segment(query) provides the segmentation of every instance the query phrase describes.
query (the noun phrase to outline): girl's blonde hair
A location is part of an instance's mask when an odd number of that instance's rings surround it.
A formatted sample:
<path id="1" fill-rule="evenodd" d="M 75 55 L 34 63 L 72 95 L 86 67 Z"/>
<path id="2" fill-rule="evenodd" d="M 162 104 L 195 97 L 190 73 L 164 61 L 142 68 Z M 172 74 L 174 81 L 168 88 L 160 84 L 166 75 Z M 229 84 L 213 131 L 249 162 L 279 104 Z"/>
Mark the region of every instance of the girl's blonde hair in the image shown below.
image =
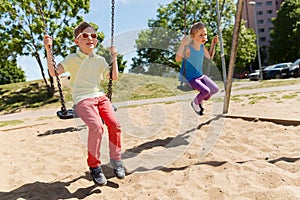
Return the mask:
<path id="1" fill-rule="evenodd" d="M 190 31 L 190 35 L 193 36 L 198 30 L 206 28 L 207 27 L 203 24 L 205 23 L 199 22 L 195 23 L 192 25 L 192 27 Z"/>

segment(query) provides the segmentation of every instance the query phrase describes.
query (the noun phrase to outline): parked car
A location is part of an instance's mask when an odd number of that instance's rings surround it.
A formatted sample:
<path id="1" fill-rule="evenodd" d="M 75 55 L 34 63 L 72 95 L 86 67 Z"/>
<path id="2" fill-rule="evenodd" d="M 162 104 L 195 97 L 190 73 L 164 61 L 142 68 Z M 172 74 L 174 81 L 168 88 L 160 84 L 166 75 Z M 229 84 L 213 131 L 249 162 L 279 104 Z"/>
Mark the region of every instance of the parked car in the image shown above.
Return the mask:
<path id="1" fill-rule="evenodd" d="M 235 73 L 234 74 L 234 78 L 241 79 L 247 78 L 249 73 L 248 71 L 243 71 L 245 72 Z"/>
<path id="2" fill-rule="evenodd" d="M 300 66 L 299 68 L 300 64 L 300 59 L 297 59 L 291 66 L 289 69 L 289 73 L 291 77 L 296 77 L 300 76 Z"/>
<path id="3" fill-rule="evenodd" d="M 252 81 L 256 81 L 260 79 L 260 70 L 256 70 L 252 73 L 248 74 L 249 80 Z"/>
<path id="4" fill-rule="evenodd" d="M 262 71 L 263 79 L 269 79 L 276 78 L 276 79 L 280 78 L 284 78 L 289 77 L 289 69 L 292 64 L 293 63 L 289 62 L 287 63 L 281 63 L 269 66 L 268 66 Z"/>

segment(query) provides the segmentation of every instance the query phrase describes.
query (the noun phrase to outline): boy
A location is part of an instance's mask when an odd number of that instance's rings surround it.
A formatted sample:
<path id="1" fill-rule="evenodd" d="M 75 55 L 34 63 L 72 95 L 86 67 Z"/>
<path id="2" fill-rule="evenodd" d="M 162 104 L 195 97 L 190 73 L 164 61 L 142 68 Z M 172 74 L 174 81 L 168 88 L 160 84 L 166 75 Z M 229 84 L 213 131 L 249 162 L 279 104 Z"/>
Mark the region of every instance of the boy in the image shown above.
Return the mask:
<path id="1" fill-rule="evenodd" d="M 100 87 L 100 82 L 103 72 L 109 67 L 104 58 L 94 53 L 94 49 L 98 43 L 97 34 L 93 26 L 92 26 L 86 22 L 81 22 L 74 30 L 74 42 L 80 48 L 77 52 L 69 55 L 60 63 L 56 66 L 56 71 L 59 75 L 67 71 L 70 71 L 70 83 L 72 87 L 72 93 L 74 104 L 76 114 L 83 120 L 88 127 L 88 154 L 87 163 L 90 169 L 90 173 L 94 182 L 98 185 L 106 185 L 107 180 L 101 168 L 100 153 L 100 149 L 102 137 L 104 131 L 102 119 L 107 126 L 109 138 L 110 161 L 113 167 L 116 176 L 121 179 L 125 177 L 125 171 L 121 159 L 121 128 L 119 123 L 115 117 L 111 103 Z M 51 76 L 55 76 L 55 73 L 51 59 L 51 54 L 50 47 L 53 43 L 51 37 L 47 35 L 44 38 L 44 43 L 47 54 L 47 62 L 49 71 Z M 113 45 L 110 49 L 112 60 L 112 79 L 117 80 L 118 76 L 117 53 L 116 49 Z"/>

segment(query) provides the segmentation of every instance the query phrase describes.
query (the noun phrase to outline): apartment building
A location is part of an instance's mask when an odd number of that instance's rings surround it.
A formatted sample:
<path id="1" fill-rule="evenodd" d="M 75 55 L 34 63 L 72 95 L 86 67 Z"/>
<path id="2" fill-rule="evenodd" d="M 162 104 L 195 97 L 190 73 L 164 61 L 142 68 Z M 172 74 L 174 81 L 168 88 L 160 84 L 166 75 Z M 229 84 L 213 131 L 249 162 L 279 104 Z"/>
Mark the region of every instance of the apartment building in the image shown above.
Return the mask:
<path id="1" fill-rule="evenodd" d="M 277 16 L 277 11 L 280 7 L 282 3 L 285 0 L 245 0 L 244 5 L 242 18 L 246 21 L 246 27 L 248 28 L 252 28 L 255 32 L 255 23 L 254 19 L 256 19 L 257 31 L 258 31 L 259 45 L 262 52 L 265 52 L 266 56 L 268 55 L 267 48 L 269 46 L 269 42 L 271 39 L 270 35 L 270 31 L 273 29 L 272 18 L 276 18 Z"/>

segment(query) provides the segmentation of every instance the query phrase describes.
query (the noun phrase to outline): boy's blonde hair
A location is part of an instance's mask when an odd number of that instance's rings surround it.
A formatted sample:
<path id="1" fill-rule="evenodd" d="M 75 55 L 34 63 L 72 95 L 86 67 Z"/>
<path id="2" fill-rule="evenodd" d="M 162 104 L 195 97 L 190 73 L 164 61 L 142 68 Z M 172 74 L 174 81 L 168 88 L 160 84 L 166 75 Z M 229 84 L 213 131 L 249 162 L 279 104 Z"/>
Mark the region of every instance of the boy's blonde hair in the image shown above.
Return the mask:
<path id="1" fill-rule="evenodd" d="M 203 24 L 205 23 L 199 22 L 195 23 L 192 25 L 192 27 L 190 31 L 190 35 L 193 36 L 198 30 L 206 28 L 207 27 Z"/>
<path id="2" fill-rule="evenodd" d="M 81 33 L 82 33 L 83 30 L 89 27 L 91 27 L 95 32 L 95 28 L 91 25 L 89 23 L 82 21 L 84 22 L 82 22 L 77 26 L 75 27 L 74 32 L 74 37 L 77 38 L 77 36 Z"/>

